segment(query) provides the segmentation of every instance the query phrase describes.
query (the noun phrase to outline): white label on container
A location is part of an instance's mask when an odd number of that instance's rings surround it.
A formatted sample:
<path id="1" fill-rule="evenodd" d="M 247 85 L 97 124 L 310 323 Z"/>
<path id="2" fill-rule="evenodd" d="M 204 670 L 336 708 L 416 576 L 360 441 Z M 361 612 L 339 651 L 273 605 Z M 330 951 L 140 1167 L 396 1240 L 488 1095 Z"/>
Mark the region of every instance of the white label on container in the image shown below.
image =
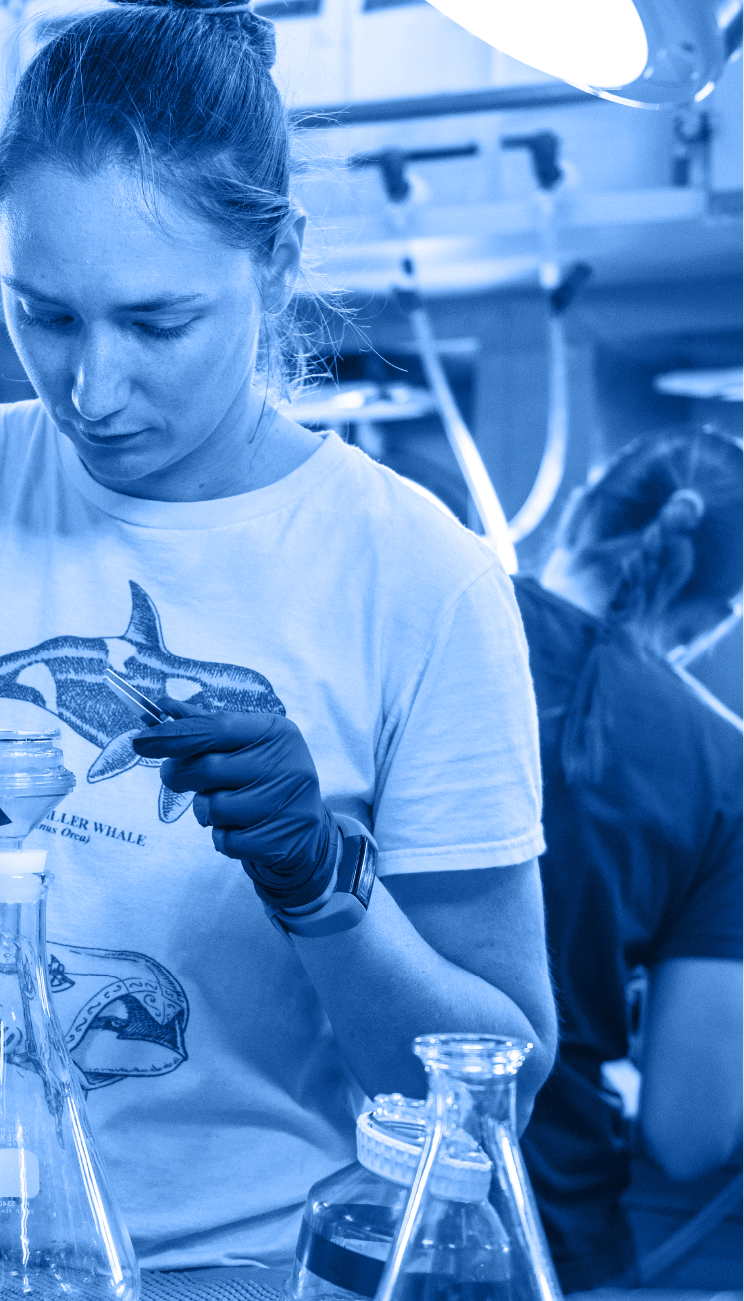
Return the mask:
<path id="1" fill-rule="evenodd" d="M 40 1187 L 38 1159 L 34 1153 L 27 1149 L 15 1147 L 0 1149 L 0 1198 L 18 1198 L 31 1199 L 37 1195 Z"/>

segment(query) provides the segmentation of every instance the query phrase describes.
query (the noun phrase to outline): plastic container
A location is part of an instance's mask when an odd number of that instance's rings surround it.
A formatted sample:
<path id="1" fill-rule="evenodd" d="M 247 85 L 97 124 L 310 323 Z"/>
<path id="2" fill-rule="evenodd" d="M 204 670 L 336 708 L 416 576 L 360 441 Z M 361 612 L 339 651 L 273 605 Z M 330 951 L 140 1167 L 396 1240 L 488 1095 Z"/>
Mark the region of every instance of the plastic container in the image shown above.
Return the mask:
<path id="1" fill-rule="evenodd" d="M 288 1295 L 295 1301 L 342 1301 L 349 1298 L 371 1298 L 375 1294 L 419 1161 L 425 1129 L 425 1104 L 393 1095 L 380 1095 L 372 1112 L 362 1114 L 357 1121 L 357 1162 L 314 1185 L 307 1199 Z M 455 1129 L 445 1140 L 433 1170 L 430 1193 L 407 1258 L 400 1295 L 408 1301 L 511 1301 L 511 1255 L 504 1227 L 488 1199 L 493 1164 L 466 1132 Z"/>

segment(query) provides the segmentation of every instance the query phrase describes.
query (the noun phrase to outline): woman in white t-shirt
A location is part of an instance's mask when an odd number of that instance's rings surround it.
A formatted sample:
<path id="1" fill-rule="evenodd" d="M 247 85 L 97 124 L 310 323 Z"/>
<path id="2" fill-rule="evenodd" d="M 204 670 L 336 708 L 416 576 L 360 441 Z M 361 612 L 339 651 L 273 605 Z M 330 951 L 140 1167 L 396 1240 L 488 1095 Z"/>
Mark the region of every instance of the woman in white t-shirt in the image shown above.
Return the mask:
<path id="1" fill-rule="evenodd" d="M 518 1080 L 521 1126 L 553 1059 L 555 1024 L 545 953 L 537 855 L 543 850 L 535 718 L 523 634 L 509 582 L 489 548 L 358 451 L 301 427 L 266 401 L 266 381 L 298 273 L 305 220 L 288 199 L 290 142 L 272 75 L 273 28 L 249 12 L 131 2 L 80 18 L 40 50 L 20 82 L 0 143 L 0 266 L 8 331 L 40 399 L 3 408 L 0 418 L 0 544 L 6 603 L 0 639 L 0 711 L 9 728 L 61 721 L 66 759 L 79 778 L 75 796 L 35 835 L 54 852 L 56 882 L 49 927 L 60 1009 L 98 1133 L 143 1264 L 161 1268 L 288 1261 L 308 1184 L 353 1156 L 353 1119 L 365 1092 L 421 1092 L 423 1080 L 409 1045 L 415 1033 L 464 1030 L 519 1036 L 535 1045 Z M 183 716 L 142 737 L 102 676 L 110 666 Z M 363 901 L 343 897 L 350 849 L 365 847 L 382 877 Z M 115 985 L 121 993 L 106 1012 L 96 993 Z"/>

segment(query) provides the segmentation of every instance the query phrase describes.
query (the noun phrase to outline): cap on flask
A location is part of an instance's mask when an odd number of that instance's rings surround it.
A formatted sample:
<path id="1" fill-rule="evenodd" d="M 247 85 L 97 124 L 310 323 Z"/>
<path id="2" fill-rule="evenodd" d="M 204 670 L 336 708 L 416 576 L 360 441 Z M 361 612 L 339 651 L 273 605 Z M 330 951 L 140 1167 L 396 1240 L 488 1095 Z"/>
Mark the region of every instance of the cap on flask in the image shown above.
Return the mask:
<path id="1" fill-rule="evenodd" d="M 465 1155 L 456 1155 L 447 1149 L 439 1156 L 432 1173 L 431 1188 L 432 1194 L 443 1199 L 467 1202 L 481 1202 L 488 1197 L 491 1182 L 492 1164 L 487 1156 L 464 1131 L 458 1130 L 445 1141 L 448 1146 L 455 1143 L 466 1144 L 469 1149 Z M 358 1161 L 370 1171 L 399 1184 L 410 1186 L 413 1182 L 421 1154 L 421 1145 L 387 1132 L 375 1122 L 373 1113 L 368 1112 L 358 1116 L 356 1133 Z"/>
<path id="2" fill-rule="evenodd" d="M 41 898 L 45 884 L 50 880 L 48 872 L 44 877 L 47 850 L 11 850 L 7 852 L 0 852 L 0 903 L 35 903 Z"/>

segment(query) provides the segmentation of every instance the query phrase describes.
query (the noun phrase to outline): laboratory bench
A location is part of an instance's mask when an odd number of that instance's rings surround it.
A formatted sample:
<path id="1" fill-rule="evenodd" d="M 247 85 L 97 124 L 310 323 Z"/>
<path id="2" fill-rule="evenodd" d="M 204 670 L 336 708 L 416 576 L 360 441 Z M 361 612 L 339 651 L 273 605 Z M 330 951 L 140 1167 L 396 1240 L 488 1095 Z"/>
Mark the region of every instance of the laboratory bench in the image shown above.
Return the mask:
<path id="1" fill-rule="evenodd" d="M 288 1272 L 284 1270 L 236 1268 L 165 1272 L 142 1271 L 142 1301 L 281 1301 L 282 1288 Z M 661 1289 L 605 1289 L 571 1294 L 571 1301 L 744 1301 L 744 1294 L 739 1291 L 716 1291 Z"/>

